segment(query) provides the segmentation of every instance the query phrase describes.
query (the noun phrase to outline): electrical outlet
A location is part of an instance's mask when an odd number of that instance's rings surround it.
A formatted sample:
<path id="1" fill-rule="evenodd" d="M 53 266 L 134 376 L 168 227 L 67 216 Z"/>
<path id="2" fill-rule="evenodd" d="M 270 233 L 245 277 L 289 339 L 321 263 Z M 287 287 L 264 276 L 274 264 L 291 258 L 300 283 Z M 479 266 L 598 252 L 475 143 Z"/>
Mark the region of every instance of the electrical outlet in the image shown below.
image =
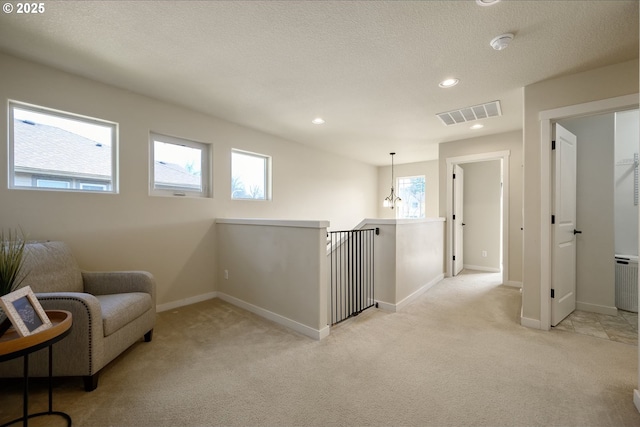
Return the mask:
<path id="1" fill-rule="evenodd" d="M 225 269 L 224 272 L 224 279 L 228 280 L 229 276 L 229 274 L 228 270 Z"/>
<path id="2" fill-rule="evenodd" d="M 484 250 L 482 252 L 482 257 L 487 257 L 487 252 L 488 251 Z"/>

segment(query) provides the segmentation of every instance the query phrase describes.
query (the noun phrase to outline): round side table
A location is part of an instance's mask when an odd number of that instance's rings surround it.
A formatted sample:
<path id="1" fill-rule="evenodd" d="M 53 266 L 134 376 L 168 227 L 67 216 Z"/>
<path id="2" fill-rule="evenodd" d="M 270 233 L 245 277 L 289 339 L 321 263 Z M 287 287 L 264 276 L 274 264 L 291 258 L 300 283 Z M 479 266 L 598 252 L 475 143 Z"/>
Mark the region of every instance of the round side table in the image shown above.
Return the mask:
<path id="1" fill-rule="evenodd" d="M 9 329 L 4 335 L 0 336 L 0 363 L 9 360 L 22 356 L 24 361 L 23 384 L 23 416 L 0 426 L 5 427 L 22 421 L 24 426 L 28 426 L 28 419 L 41 416 L 54 415 L 62 417 L 67 420 L 67 426 L 70 427 L 72 423 L 70 416 L 64 412 L 53 411 L 52 396 L 52 345 L 65 337 L 71 332 L 72 316 L 70 312 L 62 310 L 50 310 L 45 312 L 52 323 L 52 327 L 38 333 L 24 337 L 18 335 L 14 328 Z M 28 415 L 28 398 L 29 392 L 28 379 L 29 375 L 28 360 L 30 354 L 48 346 L 49 380 L 49 402 L 48 411 Z"/>

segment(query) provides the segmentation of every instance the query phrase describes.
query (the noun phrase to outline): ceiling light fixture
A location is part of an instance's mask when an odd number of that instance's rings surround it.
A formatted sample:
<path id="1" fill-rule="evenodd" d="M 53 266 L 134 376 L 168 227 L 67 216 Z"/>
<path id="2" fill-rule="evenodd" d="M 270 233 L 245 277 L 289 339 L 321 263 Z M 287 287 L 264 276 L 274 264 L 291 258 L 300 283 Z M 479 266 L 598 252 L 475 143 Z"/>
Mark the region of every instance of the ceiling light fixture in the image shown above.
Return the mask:
<path id="1" fill-rule="evenodd" d="M 501 0 L 476 0 L 476 3 L 481 6 L 490 6 L 494 5 L 500 1 Z"/>
<path id="2" fill-rule="evenodd" d="M 484 127 L 484 125 L 480 124 L 475 124 L 471 126 L 470 129 L 475 130 L 480 129 Z"/>
<path id="3" fill-rule="evenodd" d="M 500 35 L 491 40 L 490 44 L 494 50 L 498 50 L 499 51 L 504 49 L 508 47 L 509 43 L 514 39 L 514 34 L 510 33 L 506 33 L 501 35 Z"/>
<path id="4" fill-rule="evenodd" d="M 393 156 L 397 153 L 390 153 L 391 157 L 391 188 L 390 195 L 385 198 L 383 204 L 384 207 L 388 207 L 394 209 L 395 205 L 401 203 L 401 198 L 395 195 L 394 184 L 394 169 Z"/>
<path id="5" fill-rule="evenodd" d="M 318 117 L 312 120 L 313 125 L 314 124 L 320 125 L 325 123 L 325 120 L 319 117 Z"/>
<path id="6" fill-rule="evenodd" d="M 454 86 L 458 84 L 459 83 L 459 79 L 454 78 L 450 78 L 444 80 L 439 83 L 439 87 L 444 88 L 449 88 Z"/>

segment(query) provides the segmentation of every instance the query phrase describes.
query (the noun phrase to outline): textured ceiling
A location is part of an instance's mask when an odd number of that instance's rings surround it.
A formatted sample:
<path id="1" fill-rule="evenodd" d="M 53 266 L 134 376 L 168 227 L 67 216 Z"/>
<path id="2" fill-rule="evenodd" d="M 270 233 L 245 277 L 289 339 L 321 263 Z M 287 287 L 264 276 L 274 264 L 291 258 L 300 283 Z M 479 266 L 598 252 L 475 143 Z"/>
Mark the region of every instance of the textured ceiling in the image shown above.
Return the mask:
<path id="1" fill-rule="evenodd" d="M 491 7 L 480 7 L 472 0 L 449 1 L 48 1 L 42 15 L 0 14 L 0 50 L 139 93 L 176 103 L 281 137 L 377 165 L 388 164 L 390 151 L 397 152 L 397 164 L 437 158 L 437 143 L 522 129 L 522 87 L 542 80 L 638 58 L 638 1 L 503 1 Z M 500 100 L 503 116 L 482 120 L 484 129 L 471 131 L 469 122 L 445 127 L 435 114 L 496 100 Z M 508 49 L 495 52 L 488 44 L 492 38 L 508 31 L 516 35 Z M 451 76 L 461 79 L 459 86 L 441 90 L 437 82 Z M 327 120 L 323 126 L 310 124 L 317 115 Z"/>

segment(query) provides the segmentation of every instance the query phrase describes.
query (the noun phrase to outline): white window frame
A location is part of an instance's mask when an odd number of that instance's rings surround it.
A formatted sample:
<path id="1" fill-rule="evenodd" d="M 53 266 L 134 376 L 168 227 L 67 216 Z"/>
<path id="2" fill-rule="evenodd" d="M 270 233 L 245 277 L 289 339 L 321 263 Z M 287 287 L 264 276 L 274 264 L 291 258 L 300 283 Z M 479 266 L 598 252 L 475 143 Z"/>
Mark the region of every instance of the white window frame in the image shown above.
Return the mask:
<path id="1" fill-rule="evenodd" d="M 231 149 L 231 165 L 230 169 L 231 175 L 231 184 L 233 181 L 233 163 L 232 159 L 234 153 L 258 158 L 264 160 L 265 164 L 264 179 L 264 194 L 263 198 L 252 198 L 234 197 L 233 192 L 233 187 L 230 188 L 230 195 L 232 200 L 237 201 L 270 201 L 272 198 L 272 157 L 267 155 L 243 150 L 237 149 Z"/>
<path id="2" fill-rule="evenodd" d="M 204 143 L 150 131 L 149 144 L 150 159 L 149 170 L 149 194 L 155 196 L 183 197 L 212 198 L 212 149 L 211 144 Z M 155 177 L 155 141 L 201 150 L 201 190 L 197 191 L 187 187 L 175 186 L 168 186 L 161 188 L 156 188 Z"/>
<path id="3" fill-rule="evenodd" d="M 404 179 L 408 179 L 421 178 L 424 180 L 424 208 L 421 212 L 422 216 L 414 219 L 422 219 L 426 218 L 426 175 L 412 175 L 410 176 L 402 176 L 396 178 L 396 183 L 397 195 L 401 197 L 400 192 L 400 180 Z M 407 218 L 401 217 L 402 206 L 396 207 L 396 219 L 413 219 L 415 218 Z M 402 204 L 405 204 L 409 202 L 409 200 L 405 200 L 405 198 L 402 198 Z"/>
<path id="4" fill-rule="evenodd" d="M 118 141 L 119 127 L 117 123 L 73 113 L 53 109 L 45 107 L 12 100 L 8 100 L 8 105 L 8 136 L 8 188 L 20 190 L 82 192 L 109 194 L 117 194 L 119 191 L 118 162 Z M 84 190 L 72 183 L 76 180 L 70 178 L 69 182 L 71 183 L 69 188 L 61 188 L 15 185 L 15 160 L 14 137 L 14 108 L 74 121 L 111 128 L 111 189 L 103 191 L 88 190 Z M 58 176 L 52 177 L 52 179 L 62 181 L 63 179 Z M 39 179 L 47 179 L 37 173 Z"/>

